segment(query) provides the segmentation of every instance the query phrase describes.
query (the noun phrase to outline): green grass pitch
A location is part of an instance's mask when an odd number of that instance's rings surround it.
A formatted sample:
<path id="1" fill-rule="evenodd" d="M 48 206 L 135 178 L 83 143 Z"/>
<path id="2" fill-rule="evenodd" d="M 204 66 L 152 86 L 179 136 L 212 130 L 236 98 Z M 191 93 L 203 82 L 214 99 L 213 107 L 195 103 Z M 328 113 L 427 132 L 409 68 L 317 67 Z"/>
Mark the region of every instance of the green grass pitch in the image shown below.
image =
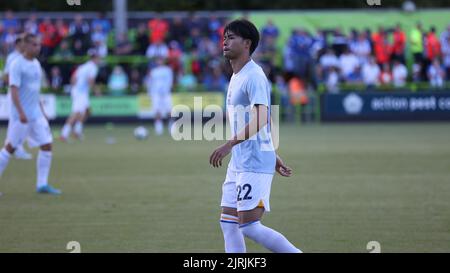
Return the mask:
<path id="1" fill-rule="evenodd" d="M 86 130 L 86 139 L 81 143 L 65 144 L 55 141 L 51 180 L 52 184 L 63 190 L 63 195 L 55 197 L 35 194 L 35 161 L 12 160 L 0 182 L 0 252 L 68 252 L 65 247 L 69 241 L 80 241 L 82 252 L 223 252 L 223 241 L 218 221 L 221 187 L 226 169 L 212 169 L 208 163 L 208 157 L 215 146 L 223 142 L 189 141 L 175 142 L 169 136 L 157 137 L 153 135 L 145 141 L 135 140 L 132 134 L 134 126 L 116 126 L 112 131 L 117 144 L 106 144 L 108 132 L 104 126 L 89 126 Z M 287 179 L 278 176 L 274 179 L 271 198 L 272 211 L 264 217 L 263 222 L 282 233 L 305 252 L 368 252 L 366 246 L 369 241 L 379 241 L 382 252 L 450 252 L 450 123 L 391 123 L 387 124 L 357 124 L 285 125 L 281 126 L 281 139 L 280 154 L 294 170 L 294 177 Z M 267 252 L 261 247 L 248 241 L 249 252 Z M 6 128 L 2 126 L 0 134 L 3 140 Z"/>

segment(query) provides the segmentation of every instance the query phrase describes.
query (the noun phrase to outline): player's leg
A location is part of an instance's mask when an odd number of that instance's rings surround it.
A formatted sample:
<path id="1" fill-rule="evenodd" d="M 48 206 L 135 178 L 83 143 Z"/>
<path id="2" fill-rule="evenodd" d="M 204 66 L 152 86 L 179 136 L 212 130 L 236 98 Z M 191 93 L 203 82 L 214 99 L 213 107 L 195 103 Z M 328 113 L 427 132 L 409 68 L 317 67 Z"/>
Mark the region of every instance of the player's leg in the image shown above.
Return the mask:
<path id="1" fill-rule="evenodd" d="M 24 160 L 28 160 L 32 159 L 32 154 L 28 153 L 23 146 L 23 142 L 21 143 L 19 143 L 15 149 L 14 156 L 15 158 Z M 5 145 L 7 144 L 7 138 L 5 138 L 4 146 Z M 11 123 L 8 123 L 8 129 L 7 129 L 8 131 Z"/>
<path id="2" fill-rule="evenodd" d="M 38 193 L 45 193 L 52 194 L 56 195 L 61 193 L 61 191 L 52 187 L 48 182 L 48 179 L 51 167 L 52 159 L 52 144 L 53 140 L 50 128 L 48 121 L 44 118 L 42 118 L 37 120 L 31 124 L 30 136 L 36 144 L 40 146 L 40 149 L 38 153 L 36 164 L 37 176 L 36 189 Z"/>
<path id="3" fill-rule="evenodd" d="M 28 123 L 22 123 L 18 120 L 11 120 L 10 118 L 7 132 L 7 136 L 5 145 L 0 152 L 0 176 L 2 175 L 7 166 L 9 162 L 10 157 L 14 154 L 17 146 L 22 143 L 26 136 L 29 128 Z"/>
<path id="4" fill-rule="evenodd" d="M 234 172 L 227 170 L 226 178 L 222 188 L 222 196 L 221 205 L 222 209 L 221 213 L 220 222 L 221 229 L 223 233 L 226 253 L 245 253 L 246 249 L 244 237 L 239 227 L 237 208 L 236 180 L 236 176 Z"/>
<path id="5" fill-rule="evenodd" d="M 162 113 L 164 109 L 163 105 L 164 101 L 160 95 L 156 93 L 152 93 L 151 96 L 152 104 L 152 108 L 154 115 L 154 127 L 156 135 L 162 135 L 163 133 L 164 127 L 163 129 Z"/>
<path id="6" fill-rule="evenodd" d="M 85 109 L 82 114 L 79 115 L 77 120 L 74 125 L 74 131 L 75 135 L 78 139 L 82 139 L 83 137 L 83 130 L 85 121 L 86 121 L 90 114 L 90 109 L 88 105 L 90 104 L 86 103 L 86 105 Z"/>
<path id="7" fill-rule="evenodd" d="M 66 120 L 66 121 L 61 131 L 60 135 L 60 139 L 63 141 L 67 141 L 71 133 L 72 129 L 73 126 L 76 120 L 77 113 L 72 113 Z"/>
<path id="8" fill-rule="evenodd" d="M 291 243 L 280 233 L 268 227 L 264 226 L 261 222 L 262 217 L 266 209 L 270 211 L 269 199 L 270 195 L 270 188 L 273 175 L 254 173 L 239 173 L 237 185 L 238 191 L 238 205 L 239 227 L 243 234 L 245 236 L 249 238 L 273 252 L 278 253 L 301 253 L 301 250 L 297 248 Z"/>
<path id="9" fill-rule="evenodd" d="M 15 158 L 25 160 L 31 160 L 33 157 L 31 153 L 29 153 L 25 150 L 23 142 L 18 145 L 14 154 Z"/>

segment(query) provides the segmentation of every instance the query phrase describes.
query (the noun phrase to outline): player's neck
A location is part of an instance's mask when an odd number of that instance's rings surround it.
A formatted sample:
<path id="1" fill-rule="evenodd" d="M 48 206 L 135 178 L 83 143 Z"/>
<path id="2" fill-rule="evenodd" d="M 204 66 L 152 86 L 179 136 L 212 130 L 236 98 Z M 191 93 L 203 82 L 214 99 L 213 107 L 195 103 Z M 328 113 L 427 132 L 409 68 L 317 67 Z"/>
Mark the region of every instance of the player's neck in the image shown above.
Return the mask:
<path id="1" fill-rule="evenodd" d="M 35 57 L 29 54 L 28 55 L 25 51 L 25 53 L 23 53 L 24 58 L 31 61 L 31 59 L 32 61 Z"/>
<path id="2" fill-rule="evenodd" d="M 251 57 L 249 56 L 244 56 L 231 60 L 230 61 L 231 66 L 234 74 L 240 73 L 239 72 L 247 63 L 251 61 Z"/>

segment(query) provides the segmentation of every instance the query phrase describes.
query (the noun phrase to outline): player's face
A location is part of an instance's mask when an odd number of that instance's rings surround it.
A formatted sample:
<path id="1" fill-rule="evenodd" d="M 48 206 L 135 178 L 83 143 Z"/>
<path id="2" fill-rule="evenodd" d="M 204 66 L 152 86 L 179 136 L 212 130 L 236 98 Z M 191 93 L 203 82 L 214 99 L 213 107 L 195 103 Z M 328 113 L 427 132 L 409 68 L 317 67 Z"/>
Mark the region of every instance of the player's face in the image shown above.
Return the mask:
<path id="1" fill-rule="evenodd" d="M 36 57 L 39 55 L 41 48 L 41 46 L 40 39 L 36 38 L 32 38 L 27 41 L 25 41 L 25 51 L 29 53 L 28 54 L 34 57 Z"/>
<path id="2" fill-rule="evenodd" d="M 230 60 L 238 58 L 248 47 L 249 44 L 248 41 L 230 31 L 227 31 L 224 36 L 223 47 L 223 53 L 224 57 Z"/>

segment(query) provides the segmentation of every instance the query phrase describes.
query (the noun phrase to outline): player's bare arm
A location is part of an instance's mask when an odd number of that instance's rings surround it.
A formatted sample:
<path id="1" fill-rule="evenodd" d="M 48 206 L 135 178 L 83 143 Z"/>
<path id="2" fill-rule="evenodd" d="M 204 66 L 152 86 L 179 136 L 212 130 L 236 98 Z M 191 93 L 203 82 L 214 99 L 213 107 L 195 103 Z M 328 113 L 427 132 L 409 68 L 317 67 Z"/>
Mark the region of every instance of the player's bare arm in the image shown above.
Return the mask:
<path id="1" fill-rule="evenodd" d="M 254 135 L 258 133 L 260 129 L 267 125 L 268 115 L 268 107 L 264 105 L 256 105 L 252 107 L 252 118 L 242 131 L 237 134 L 231 139 L 214 150 L 210 157 L 210 164 L 217 168 L 218 167 L 222 166 L 222 161 L 231 151 L 232 147 L 250 138 Z"/>
<path id="2" fill-rule="evenodd" d="M 11 97 L 14 104 L 18 112 L 20 120 L 23 123 L 27 123 L 28 121 L 24 111 L 20 102 L 18 92 L 19 92 L 17 86 L 12 85 L 10 86 L 11 90 Z"/>
<path id="3" fill-rule="evenodd" d="M 281 157 L 276 152 L 276 164 L 275 168 L 276 172 L 285 177 L 290 177 L 292 174 L 292 169 L 284 163 Z M 272 140 L 274 141 L 278 141 L 278 139 L 274 134 L 273 125 L 273 121 L 271 117 L 271 132 Z M 277 147 L 279 146 L 274 144 L 276 148 Z"/>

